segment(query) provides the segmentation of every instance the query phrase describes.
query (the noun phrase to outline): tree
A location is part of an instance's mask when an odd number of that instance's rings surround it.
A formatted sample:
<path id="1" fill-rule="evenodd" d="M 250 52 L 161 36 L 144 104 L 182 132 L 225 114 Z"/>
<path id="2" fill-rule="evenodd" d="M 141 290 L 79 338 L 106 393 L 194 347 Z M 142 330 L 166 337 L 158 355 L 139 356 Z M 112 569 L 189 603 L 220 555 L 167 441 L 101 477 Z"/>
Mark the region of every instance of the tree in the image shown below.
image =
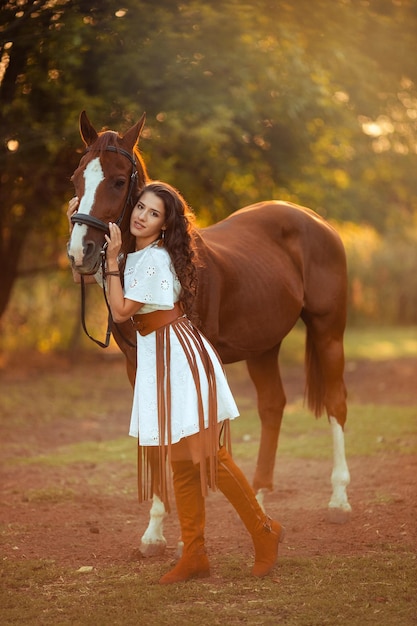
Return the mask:
<path id="1" fill-rule="evenodd" d="M 22 253 L 29 234 L 33 231 L 40 233 L 57 221 L 56 207 L 61 205 L 64 193 L 68 193 L 68 178 L 53 175 L 53 171 L 59 171 L 67 160 L 75 164 L 76 156 L 60 139 L 68 129 L 72 118 L 72 125 L 76 128 L 76 119 L 73 111 L 68 111 L 64 104 L 68 94 L 58 82 L 63 68 L 55 64 L 62 14 L 62 4 L 39 0 L 34 2 L 6 2 L 1 9 L 1 59 L 3 74 L 0 86 L 0 98 L 2 105 L 0 111 L 0 161 L 1 167 L 0 262 L 3 268 L 0 295 L 0 315 L 4 312 L 17 274 Z M 74 52 L 71 58 L 66 59 L 66 68 L 76 61 Z M 68 9 L 71 3 L 66 3 Z"/>

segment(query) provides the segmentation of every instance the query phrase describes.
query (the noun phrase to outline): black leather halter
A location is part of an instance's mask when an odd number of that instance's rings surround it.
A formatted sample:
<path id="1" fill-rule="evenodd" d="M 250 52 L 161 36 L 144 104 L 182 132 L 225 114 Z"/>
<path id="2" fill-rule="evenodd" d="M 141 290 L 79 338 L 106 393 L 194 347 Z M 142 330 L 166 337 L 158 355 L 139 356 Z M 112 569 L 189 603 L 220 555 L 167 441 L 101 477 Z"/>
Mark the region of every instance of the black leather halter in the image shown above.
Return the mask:
<path id="1" fill-rule="evenodd" d="M 137 170 L 137 165 L 133 155 L 125 150 L 114 146 L 108 146 L 103 150 L 119 153 L 128 158 L 132 165 L 132 170 L 130 178 L 129 187 L 128 191 L 122 211 L 115 223 L 120 226 L 123 220 L 127 208 L 131 202 L 133 197 L 133 194 L 138 175 Z M 71 216 L 71 224 L 87 225 L 103 232 L 109 236 L 109 228 L 107 223 L 93 216 L 77 212 Z M 87 148 L 86 152 L 91 151 L 91 148 Z"/>

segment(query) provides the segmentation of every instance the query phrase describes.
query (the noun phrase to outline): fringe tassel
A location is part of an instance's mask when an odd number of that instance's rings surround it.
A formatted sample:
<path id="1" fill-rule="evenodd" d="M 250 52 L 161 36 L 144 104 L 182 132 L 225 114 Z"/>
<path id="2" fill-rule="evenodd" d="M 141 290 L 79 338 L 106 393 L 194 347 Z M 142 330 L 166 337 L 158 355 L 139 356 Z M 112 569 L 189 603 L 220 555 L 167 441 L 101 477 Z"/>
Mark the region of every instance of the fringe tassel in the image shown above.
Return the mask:
<path id="1" fill-rule="evenodd" d="M 209 488 L 216 491 L 217 452 L 221 444 L 231 453 L 230 423 L 228 419 L 222 423 L 219 439 L 218 435 L 217 392 L 214 367 L 200 334 L 187 318 L 181 317 L 170 324 L 156 330 L 157 393 L 158 403 L 158 421 L 160 437 L 159 445 L 154 447 L 138 447 L 138 497 L 140 502 L 150 499 L 154 492 L 160 497 L 168 512 L 170 508 L 168 494 L 168 482 L 167 475 L 170 471 L 172 442 L 171 437 L 171 393 L 170 362 L 171 358 L 170 329 L 174 331 L 183 349 L 193 376 L 197 394 L 199 426 L 200 433 L 205 430 L 203 401 L 196 353 L 200 356 L 208 383 L 208 437 L 200 437 L 200 473 L 202 494 L 206 496 Z M 209 476 L 207 474 L 207 454 L 208 458 Z"/>

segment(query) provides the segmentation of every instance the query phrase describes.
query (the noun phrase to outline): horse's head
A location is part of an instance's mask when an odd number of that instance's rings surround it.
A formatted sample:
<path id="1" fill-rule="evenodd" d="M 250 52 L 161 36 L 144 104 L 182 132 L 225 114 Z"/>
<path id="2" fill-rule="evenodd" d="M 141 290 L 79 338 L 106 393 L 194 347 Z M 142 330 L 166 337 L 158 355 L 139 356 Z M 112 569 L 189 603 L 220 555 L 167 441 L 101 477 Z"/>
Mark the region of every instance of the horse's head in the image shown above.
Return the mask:
<path id="1" fill-rule="evenodd" d="M 108 231 L 108 222 L 116 222 L 124 233 L 129 229 L 130 215 L 139 191 L 148 179 L 146 169 L 138 149 L 137 145 L 145 120 L 145 115 L 122 136 L 113 131 L 96 132 L 84 111 L 80 114 L 80 134 L 86 146 L 86 151 L 73 175 L 72 179 L 79 201 L 78 212 L 71 217 L 73 228 L 68 246 L 68 256 L 74 269 L 81 274 L 94 274 L 100 266 L 101 254 L 105 240 L 104 236 Z"/>

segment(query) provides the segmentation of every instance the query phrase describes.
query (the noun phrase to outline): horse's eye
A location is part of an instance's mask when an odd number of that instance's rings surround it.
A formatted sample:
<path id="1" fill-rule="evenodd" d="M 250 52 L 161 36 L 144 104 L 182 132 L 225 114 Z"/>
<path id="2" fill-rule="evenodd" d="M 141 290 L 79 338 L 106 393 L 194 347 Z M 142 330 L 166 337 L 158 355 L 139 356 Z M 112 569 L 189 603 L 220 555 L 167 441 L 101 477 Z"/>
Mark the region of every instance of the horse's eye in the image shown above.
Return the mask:
<path id="1" fill-rule="evenodd" d="M 121 189 L 125 184 L 125 180 L 123 179 L 119 179 L 115 181 L 115 185 L 116 189 Z"/>

